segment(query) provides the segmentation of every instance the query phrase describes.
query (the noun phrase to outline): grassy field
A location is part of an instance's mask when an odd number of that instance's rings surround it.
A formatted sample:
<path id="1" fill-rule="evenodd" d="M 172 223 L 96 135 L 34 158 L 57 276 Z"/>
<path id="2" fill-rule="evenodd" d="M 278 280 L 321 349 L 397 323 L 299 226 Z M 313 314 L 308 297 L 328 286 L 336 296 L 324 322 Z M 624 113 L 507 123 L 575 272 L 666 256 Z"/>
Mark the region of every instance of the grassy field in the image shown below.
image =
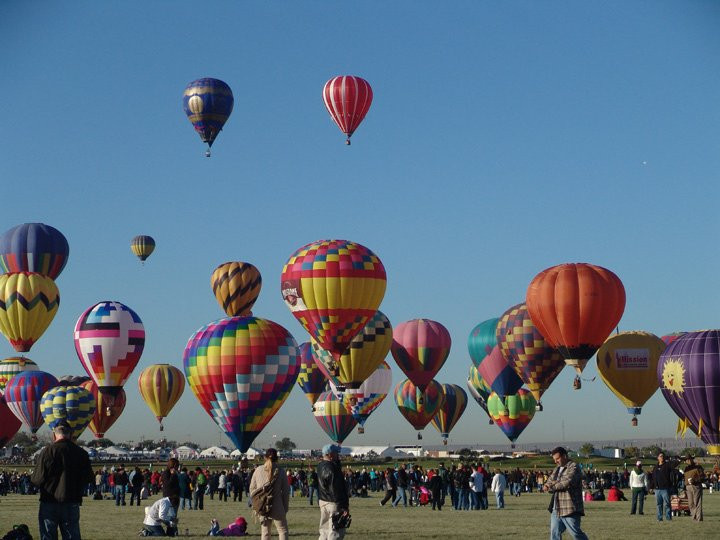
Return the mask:
<path id="1" fill-rule="evenodd" d="M 377 496 L 351 499 L 352 525 L 347 536 L 365 539 L 392 539 L 512 537 L 535 538 L 547 538 L 549 534 L 548 496 L 540 494 L 527 494 L 517 498 L 507 497 L 505 510 L 456 512 L 447 508 L 441 512 L 433 512 L 429 507 L 413 508 L 379 507 Z M 591 539 L 644 538 L 718 538 L 720 521 L 720 494 L 705 493 L 704 504 L 705 522 L 694 524 L 688 516 L 677 517 L 671 522 L 658 523 L 655 518 L 654 496 L 648 497 L 644 516 L 629 516 L 630 502 L 611 503 L 599 502 L 587 503 L 583 527 Z M 113 501 L 86 500 L 81 512 L 81 525 L 83 537 L 87 540 L 111 540 L 136 537 L 141 527 L 143 509 L 136 507 L 116 507 Z M 223 527 L 240 514 L 248 520 L 250 537 L 259 537 L 259 526 L 253 522 L 245 503 L 211 501 L 206 497 L 205 511 L 180 511 L 180 535 L 188 528 L 190 537 L 200 537 L 206 534 L 212 517 L 218 518 Z M 37 497 L 13 495 L 0 498 L 0 530 L 3 534 L 15 523 L 28 523 L 34 536 L 37 540 Z M 294 497 L 291 501 L 291 509 L 288 515 L 290 536 L 297 539 L 317 538 L 318 506 L 309 507 L 307 498 Z"/>

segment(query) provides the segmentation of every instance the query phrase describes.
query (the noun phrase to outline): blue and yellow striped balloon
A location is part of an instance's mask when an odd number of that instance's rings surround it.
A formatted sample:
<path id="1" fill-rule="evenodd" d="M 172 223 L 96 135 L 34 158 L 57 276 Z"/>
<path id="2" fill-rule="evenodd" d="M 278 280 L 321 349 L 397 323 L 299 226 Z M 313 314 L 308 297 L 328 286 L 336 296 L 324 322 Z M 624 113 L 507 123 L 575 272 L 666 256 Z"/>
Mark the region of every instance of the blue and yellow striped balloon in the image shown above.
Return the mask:
<path id="1" fill-rule="evenodd" d="M 92 393 L 80 386 L 57 386 L 45 392 L 41 400 L 41 412 L 45 422 L 52 429 L 56 427 L 60 421 L 67 421 L 71 427 L 73 439 L 77 439 L 82 433 L 91 421 L 96 409 L 96 401 Z"/>

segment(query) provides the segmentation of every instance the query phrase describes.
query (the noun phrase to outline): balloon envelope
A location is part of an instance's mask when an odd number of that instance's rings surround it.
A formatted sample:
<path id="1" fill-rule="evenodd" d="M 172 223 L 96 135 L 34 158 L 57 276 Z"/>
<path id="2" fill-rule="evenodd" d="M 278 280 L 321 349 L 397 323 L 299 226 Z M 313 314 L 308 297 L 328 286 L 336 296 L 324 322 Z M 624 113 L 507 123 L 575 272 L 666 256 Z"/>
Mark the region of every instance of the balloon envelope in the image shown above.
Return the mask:
<path id="1" fill-rule="evenodd" d="M 312 406 L 317 400 L 320 395 L 328 390 L 328 381 L 315 360 L 310 342 L 305 342 L 300 345 L 300 365 L 297 383 Z"/>
<path id="2" fill-rule="evenodd" d="M 494 318 L 485 321 L 477 325 L 471 332 L 468 339 L 468 350 L 472 360 L 476 367 L 479 367 L 484 358 L 488 356 L 497 343 L 496 330 L 499 318 Z"/>
<path id="3" fill-rule="evenodd" d="M 347 135 L 346 143 L 350 145 L 350 138 L 367 114 L 373 99 L 373 93 L 370 84 L 365 80 L 359 77 L 347 75 L 345 76 L 337 76 L 327 81 L 323 89 L 323 100 L 331 117 L 343 133 Z"/>
<path id="4" fill-rule="evenodd" d="M 285 401 L 297 379 L 300 363 L 299 347 L 290 333 L 280 325 L 271 321 L 254 317 L 231 317 L 214 322 L 198 330 L 190 339 L 185 349 L 183 360 L 186 377 L 193 392 L 200 403 L 241 452 L 245 452 Z"/>
<path id="5" fill-rule="evenodd" d="M 478 369 L 478 373 L 482 378 L 492 389 L 496 393 L 503 397 L 514 394 L 522 387 L 523 382 L 501 353 L 499 345 L 496 345 L 491 352 L 483 361 Z"/>
<path id="6" fill-rule="evenodd" d="M 414 319 L 400 324 L 395 328 L 391 350 L 395 361 L 411 382 L 423 391 L 444 364 L 449 354 L 451 346 L 451 338 L 447 329 L 438 322 L 427 319 Z"/>
<path id="7" fill-rule="evenodd" d="M 467 395 L 461 387 L 453 384 L 440 384 L 444 395 L 443 404 L 431 421 L 431 423 L 443 438 L 447 439 L 451 431 L 465 411 L 467 403 Z"/>
<path id="8" fill-rule="evenodd" d="M 145 330 L 140 317 L 130 308 L 118 302 L 102 301 L 88 308 L 80 317 L 76 323 L 74 333 L 75 348 L 79 359 L 88 374 L 101 389 L 112 389 L 116 393 L 125 383 L 140 359 L 145 343 Z"/>
<path id="9" fill-rule="evenodd" d="M 58 384 L 57 379 L 51 374 L 41 371 L 24 371 L 11 378 L 8 382 L 3 396 L 8 406 L 15 416 L 19 419 L 34 433 L 44 424 L 40 406 L 42 397 L 44 393 Z"/>
<path id="10" fill-rule="evenodd" d="M 503 356 L 539 402 L 543 393 L 548 389 L 565 365 L 564 359 L 558 350 L 550 346 L 533 323 L 525 304 L 519 304 L 507 310 L 501 317 L 497 325 L 497 341 Z"/>
<path id="11" fill-rule="evenodd" d="M 0 330 L 17 352 L 27 352 L 42 335 L 51 323 L 58 309 L 60 301 L 59 292 L 54 282 L 51 278 L 35 273 L 22 272 L 0 275 Z"/>
<path id="12" fill-rule="evenodd" d="M 696 332 L 690 332 L 680 337 L 668 346 L 662 354 L 657 367 L 657 378 L 664 398 L 686 427 L 691 427 L 708 446 L 708 452 L 712 455 L 720 455 L 720 390 L 720 330 L 707 330 Z"/>
<path id="13" fill-rule="evenodd" d="M 24 357 L 11 357 L 0 361 L 0 396 L 3 392 L 8 380 L 15 375 L 23 371 L 37 371 L 39 369 L 36 363 L 28 358 Z"/>
<path id="14" fill-rule="evenodd" d="M 253 264 L 242 262 L 227 262 L 217 267 L 211 275 L 211 287 L 218 302 L 228 316 L 243 316 L 252 315 L 251 310 L 259 295 L 262 284 L 262 279 L 259 271 Z"/>
<path id="15" fill-rule="evenodd" d="M 387 362 L 382 361 L 380 365 L 360 386 L 358 389 L 347 389 L 339 395 L 334 392 L 338 398 L 360 426 L 363 426 L 370 415 L 383 401 L 390 390 L 392 381 L 392 372 L 390 367 Z"/>
<path id="16" fill-rule="evenodd" d="M 475 366 L 471 364 L 470 366 L 469 373 L 467 380 L 467 386 L 470 394 L 485 412 L 488 413 L 487 404 L 487 400 L 492 392 L 491 388 L 480 375 L 479 372 Z"/>
<path id="17" fill-rule="evenodd" d="M 565 359 L 567 364 L 573 366 L 579 374 L 593 355 L 620 321 L 625 307 L 625 291 L 621 280 L 611 271 L 602 267 L 585 263 L 571 263 L 551 267 L 538 274 L 529 285 L 526 296 L 526 303 L 532 321 L 550 346 L 557 348 Z"/>
<path id="18" fill-rule="evenodd" d="M 397 384 L 394 390 L 395 402 L 400 412 L 405 418 L 416 430 L 423 430 L 441 408 L 444 402 L 444 394 L 439 383 L 433 380 L 428 383 L 424 391 L 412 383 L 409 379 L 405 379 Z"/>
<path id="19" fill-rule="evenodd" d="M 494 392 L 488 400 L 488 409 L 491 416 L 494 421 L 507 437 L 513 444 L 533 418 L 536 410 L 536 401 L 532 393 L 525 389 L 520 389 L 516 394 L 510 395 L 503 399 Z"/>
<path id="20" fill-rule="evenodd" d="M 376 313 L 384 295 L 386 286 L 386 273 L 381 261 L 372 251 L 362 245 L 344 240 L 321 240 L 304 246 L 291 255 L 283 269 L 281 279 L 281 293 L 288 308 L 315 341 L 338 361 L 353 339 Z"/>
<path id="21" fill-rule="evenodd" d="M 7 405 L 3 396 L 0 395 L 0 448 L 4 447 L 18 432 L 22 424 L 20 420 L 12 412 Z"/>
<path id="22" fill-rule="evenodd" d="M 135 256 L 136 256 L 143 262 L 152 254 L 156 246 L 155 241 L 151 236 L 144 235 L 140 235 L 134 237 L 131 241 L 131 250 Z"/>
<path id="23" fill-rule="evenodd" d="M 202 141 L 210 148 L 229 117 L 233 109 L 234 101 L 232 91 L 226 83 L 218 79 L 208 78 L 203 78 L 192 81 L 188 84 L 183 94 L 183 109 Z"/>
<path id="24" fill-rule="evenodd" d="M 358 334 L 353 338 L 348 347 L 338 360 L 316 342 L 311 340 L 314 355 L 317 361 L 323 365 L 331 376 L 332 382 L 344 389 L 358 389 L 368 377 L 372 375 L 383 361 L 390 349 L 393 337 L 393 330 L 389 320 L 382 312 L 377 311 Z"/>
<path id="25" fill-rule="evenodd" d="M 31 272 L 40 274 L 54 280 L 58 277 L 66 265 L 69 254 L 69 246 L 66 238 L 60 231 L 49 225 L 38 223 L 26 223 L 12 228 L 4 233 L 0 238 L 0 269 L 5 273 Z"/>
<path id="26" fill-rule="evenodd" d="M 140 374 L 138 380 L 138 385 L 141 396 L 162 426 L 162 419 L 168 415 L 183 393 L 185 385 L 185 378 L 179 369 L 168 364 L 154 364 L 144 369 Z"/>
<path id="27" fill-rule="evenodd" d="M 314 406 L 313 414 L 316 420 L 325 433 L 336 443 L 341 444 L 352 431 L 357 424 L 356 420 L 332 392 L 328 391 L 320 395 Z"/>
<path id="28" fill-rule="evenodd" d="M 93 396 L 96 402 L 96 409 L 89 423 L 89 427 L 96 438 L 103 438 L 105 434 L 118 419 L 122 413 L 126 404 L 126 394 L 122 388 L 114 395 L 107 391 L 100 390 L 94 381 L 90 380 L 81 384 L 81 386 L 90 392 Z"/>
<path id="29" fill-rule="evenodd" d="M 664 342 L 658 337 L 650 333 L 638 331 L 617 333 L 608 338 L 598 351 L 597 356 L 597 366 L 600 376 L 607 386 L 622 402 L 627 408 L 629 413 L 635 415 L 640 414 L 641 408 L 645 403 L 658 389 L 657 367 L 660 356 L 665 348 Z"/>
<path id="30" fill-rule="evenodd" d="M 56 386 L 45 392 L 42 397 L 40 406 L 42 415 L 46 424 L 53 430 L 61 421 L 65 421 L 71 426 L 73 439 L 77 439 L 85 429 L 91 420 L 96 410 L 96 401 L 91 392 L 80 386 Z"/>

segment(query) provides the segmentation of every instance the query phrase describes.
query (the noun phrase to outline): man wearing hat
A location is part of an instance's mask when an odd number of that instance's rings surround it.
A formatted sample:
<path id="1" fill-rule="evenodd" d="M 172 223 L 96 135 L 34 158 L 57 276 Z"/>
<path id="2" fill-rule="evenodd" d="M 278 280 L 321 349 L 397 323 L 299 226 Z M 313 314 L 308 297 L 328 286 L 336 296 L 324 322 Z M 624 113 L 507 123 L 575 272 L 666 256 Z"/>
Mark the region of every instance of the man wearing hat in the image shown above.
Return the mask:
<path id="1" fill-rule="evenodd" d="M 635 514 L 637 509 L 638 514 L 643 515 L 644 498 L 648 488 L 648 476 L 642 468 L 642 462 L 638 460 L 636 463 L 636 467 L 630 473 L 629 485 L 632 491 L 631 515 Z"/>
<path id="2" fill-rule="evenodd" d="M 686 466 L 683 473 L 686 491 L 688 499 L 688 506 L 693 520 L 699 521 L 703 521 L 702 500 L 702 484 L 705 475 L 702 467 L 694 462 L 693 456 L 688 454 L 685 458 Z"/>
<path id="3" fill-rule="evenodd" d="M 318 484 L 318 497 L 321 514 L 319 529 L 319 540 L 341 540 L 345 534 L 345 528 L 334 528 L 332 517 L 334 513 L 342 513 L 349 516 L 349 498 L 339 459 L 340 447 L 334 444 L 329 444 L 322 447 L 323 459 L 317 466 Z"/>
<path id="4" fill-rule="evenodd" d="M 30 481 L 40 489 L 39 524 L 41 538 L 57 538 L 57 530 L 59 526 L 64 540 L 81 540 L 79 517 L 83 494 L 87 484 L 94 481 L 94 475 L 87 452 L 72 441 L 72 429 L 68 421 L 62 420 L 53 429 L 54 442 L 42 450 Z"/>

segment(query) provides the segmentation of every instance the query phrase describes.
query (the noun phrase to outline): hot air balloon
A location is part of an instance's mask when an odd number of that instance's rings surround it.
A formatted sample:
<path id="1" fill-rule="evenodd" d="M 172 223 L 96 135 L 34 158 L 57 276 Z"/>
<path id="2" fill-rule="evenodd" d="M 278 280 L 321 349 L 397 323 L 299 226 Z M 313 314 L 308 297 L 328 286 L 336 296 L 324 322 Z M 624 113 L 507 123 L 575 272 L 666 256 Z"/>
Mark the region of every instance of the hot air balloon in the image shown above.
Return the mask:
<path id="1" fill-rule="evenodd" d="M 385 270 L 379 258 L 370 250 L 359 244 L 343 240 L 322 240 L 304 246 L 291 255 L 283 269 L 281 277 L 281 291 L 285 303 L 296 318 L 322 348 L 329 352 L 337 364 L 353 339 L 376 313 L 384 295 L 386 284 Z M 333 366 L 333 372 L 339 372 L 339 366 Z"/>
<path id="2" fill-rule="evenodd" d="M 91 380 L 90 376 L 84 375 L 62 375 L 64 376 L 57 377 L 58 381 L 58 386 L 81 386 L 85 382 Z"/>
<path id="3" fill-rule="evenodd" d="M 44 393 L 58 384 L 57 379 L 51 374 L 41 371 L 24 371 L 12 377 L 7 383 L 3 397 L 8 406 L 15 416 L 22 421 L 33 434 L 43 425 L 40 402 Z"/>
<path id="4" fill-rule="evenodd" d="M 124 390 L 121 388 L 115 396 L 110 395 L 109 393 L 98 388 L 94 381 L 90 380 L 80 385 L 94 395 L 93 396 L 96 402 L 96 409 L 89 423 L 89 427 L 96 438 L 103 438 L 105 434 L 120 416 L 124 409 L 126 402 L 126 396 Z"/>
<path id="5" fill-rule="evenodd" d="M 58 289 L 52 279 L 37 273 L 20 272 L 0 275 L 0 330 L 10 342 L 14 349 L 19 352 L 27 352 L 42 335 L 51 323 L 58 309 L 60 300 Z"/>
<path id="6" fill-rule="evenodd" d="M 357 424 L 356 420 L 332 392 L 328 391 L 320 395 L 314 406 L 314 416 L 316 420 L 325 433 L 336 443 L 341 444 L 352 431 Z"/>
<path id="7" fill-rule="evenodd" d="M 657 369 L 657 377 L 663 396 L 680 420 L 678 430 L 684 432 L 688 427 L 692 428 L 707 445 L 708 454 L 720 456 L 720 391 L 720 330 L 706 330 L 695 332 L 690 332 L 680 337 L 669 345 L 661 355 Z"/>
<path id="8" fill-rule="evenodd" d="M 541 397 L 558 375 L 565 365 L 564 359 L 557 349 L 549 346 L 532 321 L 525 304 L 519 304 L 507 310 L 500 319 L 497 326 L 497 341 L 503 356 L 528 388 L 536 399 L 538 410 L 542 411 Z"/>
<path id="9" fill-rule="evenodd" d="M 45 422 L 53 430 L 61 421 L 65 421 L 71 426 L 73 439 L 77 439 L 82 433 L 90 422 L 96 410 L 96 401 L 91 392 L 80 386 L 56 386 L 44 392 L 40 404 L 40 410 Z"/>
<path id="10" fill-rule="evenodd" d="M 469 336 L 468 341 L 468 350 L 475 367 L 479 367 L 484 358 L 488 356 L 497 343 L 496 330 L 499 318 L 494 318 L 485 321 L 474 327 Z"/>
<path id="11" fill-rule="evenodd" d="M 211 78 L 202 78 L 189 83 L 185 89 L 183 96 L 183 108 L 185 113 L 203 142 L 209 146 L 205 157 L 211 156 L 210 148 L 233 110 L 234 100 L 232 91 L 226 83 L 220 80 Z"/>
<path id="12" fill-rule="evenodd" d="M 134 237 L 131 241 L 131 245 L 130 245 L 132 253 L 140 259 L 143 263 L 153 252 L 156 246 L 155 241 L 151 236 L 144 235 L 140 235 Z"/>
<path id="13" fill-rule="evenodd" d="M 431 420 L 431 423 L 441 435 L 443 439 L 443 444 L 446 445 L 449 434 L 464 412 L 467 405 L 467 395 L 464 390 L 458 386 L 453 384 L 440 384 L 444 397 L 442 406 Z"/>
<path id="14" fill-rule="evenodd" d="M 186 376 L 191 389 L 200 403 L 241 452 L 247 451 L 253 441 L 277 412 L 288 396 L 297 378 L 300 364 L 300 354 L 298 345 L 290 333 L 280 325 L 271 321 L 254 317 L 232 317 L 219 320 L 200 329 L 190 338 L 184 352 L 183 363 Z"/>
<path id="15" fill-rule="evenodd" d="M 0 394 L 0 448 L 4 447 L 18 432 L 22 424 L 20 420 L 13 414 L 7 405 L 3 396 Z"/>
<path id="16" fill-rule="evenodd" d="M 12 273 L 27 272 L 40 274 L 55 280 L 63 270 L 67 262 L 69 254 L 69 245 L 63 234 L 52 226 L 40 223 L 26 223 L 12 228 L 4 233 L 0 238 L 0 268 L 3 273 Z"/>
<path id="17" fill-rule="evenodd" d="M 39 369 L 35 362 L 25 357 L 11 357 L 0 361 L 0 396 L 3 392 L 8 380 L 14 375 L 23 371 L 31 371 Z"/>
<path id="18" fill-rule="evenodd" d="M 488 409 L 491 416 L 495 422 L 511 442 L 511 448 L 515 447 L 514 443 L 533 418 L 536 410 L 536 402 L 534 396 L 527 389 L 521 388 L 516 394 L 510 395 L 503 399 L 494 392 L 488 400 Z"/>
<path id="19" fill-rule="evenodd" d="M 373 98 L 372 88 L 367 81 L 359 77 L 346 75 L 348 76 L 337 76 L 329 80 L 323 88 L 323 99 L 326 107 L 331 117 L 343 133 L 347 135 L 346 145 L 351 145 L 350 138 L 363 120 L 369 109 Z"/>
<path id="20" fill-rule="evenodd" d="M 416 319 L 401 323 L 395 328 L 391 352 L 398 365 L 412 383 L 419 387 L 421 394 L 433 378 L 444 364 L 450 352 L 451 340 L 448 330 L 440 323 L 426 319 Z"/>
<path id="21" fill-rule="evenodd" d="M 499 345 L 496 345 L 491 352 L 483 361 L 478 369 L 478 373 L 482 378 L 492 389 L 496 393 L 503 397 L 516 393 L 522 386 L 523 382 L 501 353 Z"/>
<path id="22" fill-rule="evenodd" d="M 370 415 L 383 401 L 390 390 L 392 379 L 392 372 L 390 366 L 383 360 L 380 365 L 360 386 L 358 389 L 348 389 L 340 395 L 336 394 L 338 398 L 353 417 L 359 425 L 358 432 L 364 434 L 364 424 Z"/>
<path id="23" fill-rule="evenodd" d="M 305 342 L 300 345 L 300 364 L 297 382 L 308 400 L 312 406 L 321 394 L 327 391 L 328 381 L 316 362 L 309 342 Z"/>
<path id="24" fill-rule="evenodd" d="M 625 307 L 625 291 L 621 280 L 612 272 L 602 267 L 584 263 L 570 263 L 551 267 L 536 275 L 527 289 L 526 302 L 532 321 L 550 346 L 558 349 L 568 365 L 572 366 L 580 374 L 589 360 L 620 321 Z M 575 388 L 580 388 L 580 379 L 576 376 Z"/>
<path id="25" fill-rule="evenodd" d="M 246 316 L 252 314 L 251 310 L 259 295 L 262 284 L 261 275 L 257 268 L 251 264 L 242 262 L 226 262 L 215 269 L 211 277 L 211 286 L 218 303 L 228 316 Z"/>
<path id="26" fill-rule="evenodd" d="M 396 404 L 400 412 L 406 419 L 418 432 L 418 439 L 423 439 L 420 431 L 424 429 L 441 408 L 444 402 L 444 396 L 442 388 L 436 381 L 432 380 L 427 383 L 425 390 L 421 391 L 419 387 L 413 384 L 409 379 L 405 379 L 397 384 L 394 390 L 394 395 Z"/>
<path id="27" fill-rule="evenodd" d="M 74 339 L 77 355 L 86 371 L 101 390 L 105 390 L 109 394 L 106 407 L 112 407 L 111 398 L 117 396 L 138 362 L 144 349 L 145 333 L 142 321 L 132 309 L 118 302 L 102 301 L 88 308 L 80 317 L 75 325 Z"/>
<path id="28" fill-rule="evenodd" d="M 140 374 L 138 380 L 139 391 L 143 399 L 155 416 L 160 424 L 160 431 L 163 431 L 162 419 L 166 417 L 182 395 L 185 385 L 185 378 L 179 369 L 168 364 L 154 364 L 144 369 Z"/>
<path id="29" fill-rule="evenodd" d="M 676 332 L 674 333 L 673 333 L 661 336 L 662 341 L 664 342 L 666 346 L 670 345 L 670 344 L 683 335 L 684 335 L 688 332 Z"/>
<path id="30" fill-rule="evenodd" d="M 600 376 L 607 386 L 623 403 L 627 407 L 628 413 L 633 414 L 632 425 L 637 426 L 637 415 L 641 414 L 641 408 L 658 388 L 657 369 L 659 358 L 665 347 L 664 342 L 658 337 L 650 333 L 637 331 L 619 333 L 608 338 L 598 351 L 597 356 L 597 366 Z"/>
<path id="31" fill-rule="evenodd" d="M 468 391 L 482 409 L 489 415 L 487 405 L 487 400 L 492 392 L 493 391 L 480 375 L 476 367 L 471 363 L 467 383 Z M 494 423 L 491 417 L 489 421 L 490 426 Z"/>
<path id="32" fill-rule="evenodd" d="M 331 375 L 331 379 L 339 388 L 341 392 L 345 389 L 358 389 L 368 377 L 372 375 L 387 355 L 390 349 L 393 337 L 393 331 L 389 320 L 382 312 L 377 311 L 373 317 L 366 323 L 361 332 L 354 337 L 346 351 L 336 360 L 332 355 L 312 339 L 311 343 L 316 361 L 322 364 Z"/>

